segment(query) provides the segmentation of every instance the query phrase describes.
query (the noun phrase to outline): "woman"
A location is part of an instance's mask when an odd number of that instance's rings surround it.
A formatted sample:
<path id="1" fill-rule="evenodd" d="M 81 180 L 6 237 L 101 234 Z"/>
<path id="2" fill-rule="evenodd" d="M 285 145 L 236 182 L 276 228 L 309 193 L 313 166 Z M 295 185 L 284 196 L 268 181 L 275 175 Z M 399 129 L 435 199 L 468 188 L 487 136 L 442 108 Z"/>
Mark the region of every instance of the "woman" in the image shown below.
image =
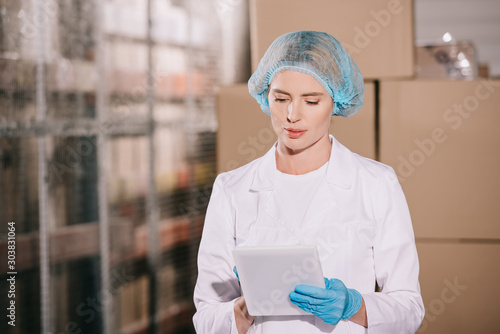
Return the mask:
<path id="1" fill-rule="evenodd" d="M 193 319 L 197 333 L 361 333 L 415 333 L 425 315 L 418 282 L 419 267 L 410 217 L 405 198 L 392 168 L 352 153 L 328 133 L 331 115 L 351 116 L 363 105 L 363 79 L 357 67 L 338 41 L 327 33 L 300 31 L 282 35 L 270 46 L 248 83 L 250 92 L 270 118 L 278 139 L 276 144 L 262 157 L 238 169 L 219 175 L 215 182 L 207 213 L 198 259 L 199 274 L 194 296 L 197 311 Z M 299 286 L 288 297 L 311 316 L 281 316 L 255 317 L 249 316 L 233 267 L 232 249 L 237 245 L 294 245 L 317 244 L 327 289 Z M 381 292 L 375 292 L 377 283 Z"/>

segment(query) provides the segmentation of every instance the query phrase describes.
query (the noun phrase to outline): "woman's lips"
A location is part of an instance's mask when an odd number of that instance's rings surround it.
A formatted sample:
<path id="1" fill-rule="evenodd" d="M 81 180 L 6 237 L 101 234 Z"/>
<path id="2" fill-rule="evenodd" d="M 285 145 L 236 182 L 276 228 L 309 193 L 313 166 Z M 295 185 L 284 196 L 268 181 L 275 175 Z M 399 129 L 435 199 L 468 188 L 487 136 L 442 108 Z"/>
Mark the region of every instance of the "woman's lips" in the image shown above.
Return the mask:
<path id="1" fill-rule="evenodd" d="M 290 138 L 295 139 L 296 139 L 302 136 L 307 130 L 298 129 L 290 128 L 286 128 L 284 129 L 286 133 Z"/>

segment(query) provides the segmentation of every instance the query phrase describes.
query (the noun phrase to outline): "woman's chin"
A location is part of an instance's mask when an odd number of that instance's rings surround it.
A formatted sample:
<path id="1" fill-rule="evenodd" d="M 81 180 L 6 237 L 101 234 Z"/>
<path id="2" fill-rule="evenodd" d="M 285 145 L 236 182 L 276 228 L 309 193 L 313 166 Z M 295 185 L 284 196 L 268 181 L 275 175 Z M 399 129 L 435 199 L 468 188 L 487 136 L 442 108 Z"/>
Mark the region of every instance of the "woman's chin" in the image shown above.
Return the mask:
<path id="1" fill-rule="evenodd" d="M 311 145 L 307 145 L 303 140 L 297 139 L 285 138 L 283 139 L 282 140 L 282 147 L 287 153 L 292 155 L 300 153 L 306 150 Z"/>

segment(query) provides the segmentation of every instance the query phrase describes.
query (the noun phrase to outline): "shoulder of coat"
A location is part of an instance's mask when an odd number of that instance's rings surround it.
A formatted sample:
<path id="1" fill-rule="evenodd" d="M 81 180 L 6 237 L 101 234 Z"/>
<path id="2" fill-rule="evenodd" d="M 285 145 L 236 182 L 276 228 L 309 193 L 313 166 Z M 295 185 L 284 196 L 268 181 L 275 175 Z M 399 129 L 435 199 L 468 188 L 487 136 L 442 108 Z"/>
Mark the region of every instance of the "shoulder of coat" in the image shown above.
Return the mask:
<path id="1" fill-rule="evenodd" d="M 263 157 L 260 157 L 242 166 L 230 171 L 224 172 L 218 175 L 218 179 L 223 183 L 226 188 L 232 187 L 236 185 L 241 185 L 247 183 L 251 183 L 253 179 L 255 173 L 259 164 Z"/>
<path id="2" fill-rule="evenodd" d="M 352 153 L 354 159 L 359 167 L 360 171 L 368 174 L 372 177 L 374 177 L 378 179 L 382 178 L 387 179 L 387 178 L 391 179 L 396 177 L 395 171 L 391 166 L 369 158 L 367 158 L 355 153 Z"/>

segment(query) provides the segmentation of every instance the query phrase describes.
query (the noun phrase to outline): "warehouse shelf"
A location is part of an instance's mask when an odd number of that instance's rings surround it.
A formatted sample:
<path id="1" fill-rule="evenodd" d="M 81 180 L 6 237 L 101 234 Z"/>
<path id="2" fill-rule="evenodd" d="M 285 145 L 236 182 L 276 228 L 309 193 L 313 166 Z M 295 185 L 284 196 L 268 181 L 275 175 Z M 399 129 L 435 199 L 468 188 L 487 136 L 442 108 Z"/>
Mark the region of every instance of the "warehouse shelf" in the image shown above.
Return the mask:
<path id="1" fill-rule="evenodd" d="M 87 257 L 97 256 L 99 252 L 99 237 L 98 222 L 61 227 L 50 233 L 49 239 L 50 249 L 49 255 L 52 265 Z M 148 226 L 143 224 L 133 229 L 132 222 L 123 220 L 119 223 L 111 223 L 110 228 L 110 234 L 114 236 L 110 239 L 111 265 L 115 265 L 122 261 L 136 261 L 146 258 L 148 249 Z M 158 230 L 160 251 L 166 252 L 180 245 L 188 243 L 192 238 L 199 239 L 201 235 L 201 225 L 204 218 L 203 214 L 196 216 L 182 216 L 164 220 L 160 222 Z M 18 235 L 16 242 L 16 271 L 31 270 L 39 265 L 39 233 L 35 232 Z M 7 240 L 0 240 L 0 250 L 6 254 L 8 244 Z M 0 272 L 7 273 L 7 263 L 0 262 Z M 192 228 L 190 224 L 196 227 Z"/>
<path id="2" fill-rule="evenodd" d="M 179 48 L 185 51 L 204 52 L 208 52 L 211 50 L 208 47 L 199 45 L 189 45 L 188 43 L 184 43 L 173 41 L 158 41 L 153 39 L 150 44 L 153 46 L 166 46 L 174 48 Z M 122 34 L 112 33 L 106 33 L 105 38 L 107 42 L 123 42 L 123 41 L 136 43 L 139 44 L 146 44 L 148 40 L 144 37 L 128 36 Z"/>
<path id="3" fill-rule="evenodd" d="M 69 119 L 55 119 L 48 121 L 39 122 L 33 121 L 0 121 L 0 137 L 16 137 L 39 136 L 49 135 L 66 137 L 73 136 L 90 136 L 102 134 L 117 136 L 122 135 L 131 135 L 135 136 L 148 134 L 150 130 L 150 121 L 144 117 L 129 117 L 111 116 L 102 121 L 91 118 Z"/>
<path id="4" fill-rule="evenodd" d="M 165 310 L 160 310 L 158 313 L 158 321 L 161 332 L 168 333 L 174 333 L 178 330 L 190 326 L 192 322 L 193 307 L 191 303 L 184 302 L 186 303 L 179 303 L 171 306 Z M 149 334 L 149 319 L 145 319 L 122 328 L 121 331 L 122 334 Z"/>
<path id="5" fill-rule="evenodd" d="M 50 93 L 58 92 L 65 93 L 94 93 L 96 88 L 95 76 L 96 65 L 93 61 L 74 59 L 61 58 L 54 62 L 44 63 L 46 79 L 46 91 Z M 167 73 L 161 70 L 153 71 L 154 96 L 162 101 L 178 101 L 189 96 L 198 99 L 206 94 L 203 89 L 209 81 L 203 69 L 195 69 L 189 72 Z M 11 93 L 17 91 L 34 91 L 36 83 L 35 61 L 29 60 L 17 60 L 0 58 L 0 70 L 2 74 L 0 78 L 0 91 Z M 125 69 L 112 68 L 104 73 L 108 94 L 113 95 L 122 95 L 131 96 L 135 99 L 146 96 L 147 87 L 145 83 L 148 73 L 145 69 L 134 70 L 129 68 Z"/>
<path id="6" fill-rule="evenodd" d="M 4 42 L 0 47 L 0 113 L 0 181 L 9 197 L 1 208 L 9 206 L 8 214 L 18 220 L 16 268 L 27 282 L 21 280 L 19 290 L 37 294 L 39 300 L 34 303 L 29 293 L 19 295 L 19 305 L 25 305 L 18 322 L 34 317 L 41 320 L 31 327 L 19 324 L 22 332 L 62 332 L 70 321 L 75 321 L 83 333 L 146 333 L 157 327 L 157 333 L 192 333 L 192 293 L 196 268 L 195 259 L 214 172 L 214 132 L 216 128 L 214 91 L 219 79 L 220 39 L 218 22 L 200 17 L 199 12 L 213 7 L 200 1 L 189 6 L 182 0 L 177 7 L 168 2 L 135 1 L 125 4 L 76 0 L 48 6 L 41 0 L 30 2 L 13 3 L 5 8 L 4 18 L 20 18 L 3 22 L 0 37 Z M 120 283 L 110 299 L 88 324 L 86 317 L 74 315 L 79 303 L 117 284 L 113 275 L 122 271 L 129 277 L 136 277 L 128 284 Z M 130 317 L 125 305 L 141 303 L 140 317 Z M 44 32 L 26 38 L 30 28 Z M 7 241 L 0 238 L 0 251 L 6 251 Z M 36 26 L 35 17 L 43 19 L 43 27 Z M 7 271 L 2 262 L 0 270 Z"/>

